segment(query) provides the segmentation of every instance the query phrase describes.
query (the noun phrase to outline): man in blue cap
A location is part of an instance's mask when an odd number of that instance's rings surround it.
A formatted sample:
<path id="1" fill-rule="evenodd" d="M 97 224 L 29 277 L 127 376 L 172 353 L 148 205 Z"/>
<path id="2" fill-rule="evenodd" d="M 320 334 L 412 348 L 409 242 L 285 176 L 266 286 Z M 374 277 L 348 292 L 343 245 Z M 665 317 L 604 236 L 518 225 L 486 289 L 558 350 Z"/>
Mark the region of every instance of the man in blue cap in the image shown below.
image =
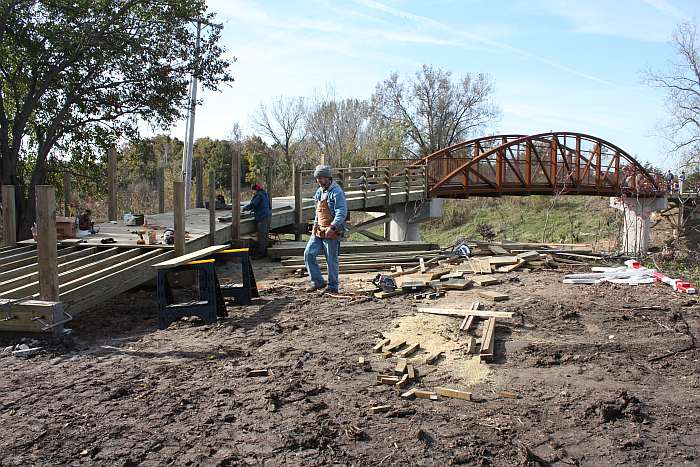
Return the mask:
<path id="1" fill-rule="evenodd" d="M 342 189 L 332 178 L 331 168 L 326 165 L 319 165 L 315 168 L 314 175 L 319 187 L 314 195 L 316 213 L 311 236 L 305 249 L 304 256 L 305 264 L 311 280 L 311 284 L 307 291 L 315 291 L 327 286 L 326 291 L 330 293 L 337 293 L 339 289 L 339 267 L 340 239 L 344 233 L 344 223 L 347 216 L 347 205 L 345 195 Z M 328 284 L 324 280 L 316 258 L 323 249 L 326 258 L 328 273 Z"/>
<path id="2" fill-rule="evenodd" d="M 243 211 L 253 211 L 256 223 L 257 237 L 257 248 L 254 257 L 267 257 L 267 249 L 271 218 L 272 214 L 270 197 L 260 184 L 256 183 L 252 187 L 255 193 L 249 204 L 243 207 Z"/>

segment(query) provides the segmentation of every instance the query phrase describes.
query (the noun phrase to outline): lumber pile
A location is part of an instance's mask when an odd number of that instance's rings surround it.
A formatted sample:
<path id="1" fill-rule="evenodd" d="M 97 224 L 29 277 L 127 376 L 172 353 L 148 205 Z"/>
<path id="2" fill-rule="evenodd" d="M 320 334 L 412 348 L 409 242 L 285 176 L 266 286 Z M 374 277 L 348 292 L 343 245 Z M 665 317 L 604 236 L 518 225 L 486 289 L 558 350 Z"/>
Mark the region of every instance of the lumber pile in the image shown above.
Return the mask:
<path id="1" fill-rule="evenodd" d="M 439 246 L 433 243 L 420 241 L 411 241 L 397 242 L 381 241 L 353 242 L 345 241 L 341 243 L 341 256 L 364 253 L 377 254 L 382 254 L 388 252 L 411 252 L 437 250 Z M 293 257 L 302 257 L 307 242 L 297 241 L 285 241 L 277 243 L 268 249 L 268 254 L 269 258 L 278 260 Z"/>

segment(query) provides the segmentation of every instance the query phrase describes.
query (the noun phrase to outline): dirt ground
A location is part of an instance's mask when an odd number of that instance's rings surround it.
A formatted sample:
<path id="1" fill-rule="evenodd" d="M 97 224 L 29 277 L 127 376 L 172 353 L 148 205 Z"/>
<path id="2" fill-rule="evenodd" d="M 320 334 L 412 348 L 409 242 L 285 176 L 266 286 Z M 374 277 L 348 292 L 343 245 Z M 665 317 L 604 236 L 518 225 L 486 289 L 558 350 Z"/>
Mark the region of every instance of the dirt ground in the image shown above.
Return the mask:
<path id="1" fill-rule="evenodd" d="M 131 291 L 72 322 L 73 341 L 53 346 L 43 341 L 44 351 L 30 358 L 0 357 L 0 466 L 55 465 L 450 465 L 700 465 L 700 350 L 689 350 L 653 360 L 695 344 L 694 336 L 700 336 L 700 308 L 690 296 L 675 293 L 663 285 L 561 285 L 561 271 L 502 274 L 503 284 L 488 287 L 510 294 L 510 299 L 487 308 L 515 312 L 514 318 L 498 320 L 495 362 L 484 364 L 466 354 L 467 337 L 458 330 L 460 319 L 417 314 L 415 301 L 407 296 L 353 303 L 354 298 L 328 298 L 302 292 L 302 279 L 275 277 L 274 270 L 257 265 L 263 297 L 250 307 L 229 307 L 229 316 L 212 326 L 193 319 L 177 322 L 165 331 L 158 331 L 154 289 Z M 417 386 L 428 389 L 438 385 L 471 391 L 475 400 L 403 400 L 391 386 L 375 384 L 377 373 L 391 372 L 396 359 L 383 360 L 370 350 L 384 336 L 417 341 L 426 349 L 446 352 L 434 367 L 422 363 L 425 350 L 413 356 L 420 377 Z M 467 306 L 474 298 L 474 291 L 448 292 L 448 296 L 426 306 Z M 342 278 L 345 294 L 367 286 L 360 274 Z M 371 414 L 368 408 L 381 404 L 392 405 L 388 413 Z M 270 376 L 248 377 L 251 369 L 270 369 Z M 498 396 L 501 390 L 516 392 L 518 400 Z M 2 346 L 19 343 L 18 337 L 3 337 Z M 668 310 L 642 310 L 657 304 Z M 360 355 L 369 363 L 358 364 Z"/>

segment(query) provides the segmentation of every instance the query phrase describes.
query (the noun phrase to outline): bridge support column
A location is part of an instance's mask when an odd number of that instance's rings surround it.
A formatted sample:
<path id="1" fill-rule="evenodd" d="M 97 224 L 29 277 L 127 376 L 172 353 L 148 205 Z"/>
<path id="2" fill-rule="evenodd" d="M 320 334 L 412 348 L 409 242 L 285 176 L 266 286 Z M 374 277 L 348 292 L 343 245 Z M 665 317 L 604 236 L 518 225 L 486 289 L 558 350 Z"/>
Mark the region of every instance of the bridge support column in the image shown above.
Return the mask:
<path id="1" fill-rule="evenodd" d="M 621 242 L 621 251 L 626 254 L 635 255 L 643 254 L 648 250 L 651 231 L 651 213 L 666 208 L 668 204 L 666 198 L 652 198 L 646 199 L 624 198 L 610 198 L 610 206 L 623 212 L 623 228 Z"/>
<path id="2" fill-rule="evenodd" d="M 391 241 L 420 241 L 420 223 L 434 218 L 438 218 L 442 216 L 442 211 L 443 199 L 431 199 L 424 202 L 411 202 L 398 206 L 391 214 L 391 219 L 389 231 Z"/>

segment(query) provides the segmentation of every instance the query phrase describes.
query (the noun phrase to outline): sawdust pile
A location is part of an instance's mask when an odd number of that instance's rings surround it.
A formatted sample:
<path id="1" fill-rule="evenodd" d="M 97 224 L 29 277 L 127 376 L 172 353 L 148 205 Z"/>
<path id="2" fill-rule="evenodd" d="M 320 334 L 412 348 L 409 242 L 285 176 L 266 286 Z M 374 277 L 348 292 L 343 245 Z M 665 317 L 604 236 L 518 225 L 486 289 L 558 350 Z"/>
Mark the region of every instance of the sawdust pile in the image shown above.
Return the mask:
<path id="1" fill-rule="evenodd" d="M 391 329 L 382 334 L 393 342 L 404 340 L 408 343 L 420 343 L 421 351 L 411 356 L 410 361 L 424 370 L 424 383 L 429 384 L 433 380 L 437 382 L 447 380 L 468 387 L 487 380 L 490 372 L 488 366 L 480 363 L 480 359 L 466 353 L 466 337 L 458 335 L 459 319 L 436 315 L 416 314 L 402 317 L 394 321 Z M 432 353 L 443 352 L 443 357 L 433 366 L 423 364 L 425 357 L 428 353 Z"/>

